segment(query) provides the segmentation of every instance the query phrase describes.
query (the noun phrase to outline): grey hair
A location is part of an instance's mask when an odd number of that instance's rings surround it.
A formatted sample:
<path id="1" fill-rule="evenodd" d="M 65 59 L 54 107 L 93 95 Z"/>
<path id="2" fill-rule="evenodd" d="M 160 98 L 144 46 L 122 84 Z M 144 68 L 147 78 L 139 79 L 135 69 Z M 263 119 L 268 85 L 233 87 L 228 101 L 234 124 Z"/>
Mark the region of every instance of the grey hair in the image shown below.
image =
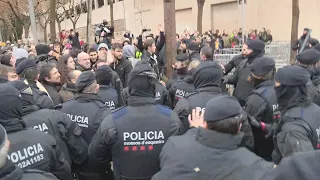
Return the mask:
<path id="1" fill-rule="evenodd" d="M 97 93 L 96 89 L 97 91 L 97 82 L 95 82 L 89 86 L 84 88 L 82 92 L 83 93 Z"/>

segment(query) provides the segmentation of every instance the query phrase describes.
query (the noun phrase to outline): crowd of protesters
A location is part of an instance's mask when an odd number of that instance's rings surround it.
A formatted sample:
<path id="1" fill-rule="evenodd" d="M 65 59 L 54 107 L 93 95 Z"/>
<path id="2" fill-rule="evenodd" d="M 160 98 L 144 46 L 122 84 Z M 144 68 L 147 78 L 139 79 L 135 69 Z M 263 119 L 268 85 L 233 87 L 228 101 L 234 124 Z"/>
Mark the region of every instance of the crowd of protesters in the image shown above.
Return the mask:
<path id="1" fill-rule="evenodd" d="M 277 71 L 274 59 L 265 56 L 265 44 L 272 41 L 272 34 L 264 29 L 259 33 L 255 30 L 244 36 L 241 29 L 230 34 L 225 31 L 221 34 L 219 30 L 207 32 L 201 35 L 197 32 L 192 33 L 187 29 L 181 34 L 176 35 L 176 56 L 171 66 L 166 68 L 165 37 L 163 26 L 159 25 L 157 34 L 152 34 L 146 28 L 136 37 L 128 31 L 121 41 L 108 37 L 91 47 L 79 39 L 79 34 L 73 30 L 61 32 L 60 40 L 52 44 L 34 44 L 30 42 L 26 45 L 20 40 L 15 44 L 7 43 L 0 49 L 0 179 L 39 179 L 84 180 L 141 179 L 164 180 L 170 179 L 199 180 L 215 179 L 228 180 L 240 179 L 267 180 L 281 179 L 296 180 L 319 178 L 320 139 L 318 118 L 320 111 L 320 44 L 308 36 L 308 28 L 297 42 L 295 49 L 306 49 L 297 55 L 297 64 L 285 66 Z M 225 66 L 214 61 L 214 53 L 225 47 L 234 47 L 241 44 L 242 52 Z M 234 84 L 235 90 L 231 96 L 226 89 L 226 84 Z M 175 69 L 169 80 L 164 73 L 167 68 Z M 232 68 L 236 69 L 233 75 L 228 75 Z M 307 46 L 303 47 L 305 39 Z"/>

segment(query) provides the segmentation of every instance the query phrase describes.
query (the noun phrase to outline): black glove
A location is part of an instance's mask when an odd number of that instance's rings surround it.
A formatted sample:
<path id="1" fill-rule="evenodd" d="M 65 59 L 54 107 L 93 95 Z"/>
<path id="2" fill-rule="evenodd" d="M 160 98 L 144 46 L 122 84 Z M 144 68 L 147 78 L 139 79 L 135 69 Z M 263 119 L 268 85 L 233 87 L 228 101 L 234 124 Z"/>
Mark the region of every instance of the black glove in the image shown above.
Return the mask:
<path id="1" fill-rule="evenodd" d="M 248 115 L 248 120 L 251 126 L 257 128 L 259 128 L 260 129 L 262 125 L 261 124 L 260 122 L 256 120 L 253 116 Z"/>

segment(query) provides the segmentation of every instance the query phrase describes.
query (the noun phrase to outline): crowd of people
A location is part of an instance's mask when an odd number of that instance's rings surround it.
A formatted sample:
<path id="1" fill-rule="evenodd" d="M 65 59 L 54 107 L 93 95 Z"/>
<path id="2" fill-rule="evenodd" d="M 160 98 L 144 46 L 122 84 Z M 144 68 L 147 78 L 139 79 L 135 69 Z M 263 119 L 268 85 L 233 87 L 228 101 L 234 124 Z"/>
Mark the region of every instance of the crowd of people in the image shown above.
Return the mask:
<path id="1" fill-rule="evenodd" d="M 214 53 L 219 45 L 215 44 L 220 38 L 219 31 L 206 33 L 202 36 L 185 31 L 181 36 L 177 34 L 177 54 L 171 67 L 166 67 L 165 44 L 165 35 L 163 27 L 159 25 L 159 35 L 146 34 L 142 32 L 136 39 L 129 31 L 124 40 L 110 40 L 110 44 L 103 43 L 87 48 L 79 42 L 79 35 L 73 31 L 68 39 L 72 38 L 70 46 L 38 44 L 25 50 L 22 40 L 12 47 L 10 43 L 0 50 L 0 179 L 31 179 L 92 180 L 131 179 L 140 180 L 144 179 L 161 180 L 173 179 L 194 180 L 220 179 L 225 180 L 243 179 L 288 180 L 315 179 L 319 178 L 320 138 L 320 123 L 317 118 L 320 111 L 320 43 L 308 47 L 297 55 L 298 64 L 286 66 L 276 71 L 274 59 L 264 56 L 265 42 L 270 39 L 270 33 L 262 33 L 259 39 L 253 32 L 243 44 L 241 53 L 224 66 L 214 61 Z M 167 79 L 164 74 L 166 68 L 173 68 L 174 72 L 171 78 Z M 235 88 L 231 96 L 228 92 L 225 84 L 233 84 Z M 237 39 L 242 38 L 241 29 L 230 36 Z M 233 75 L 227 75 L 232 69 L 236 69 Z M 304 45 L 299 45 L 300 39 L 297 43 L 297 49 Z M 307 31 L 303 35 L 305 40 Z"/>

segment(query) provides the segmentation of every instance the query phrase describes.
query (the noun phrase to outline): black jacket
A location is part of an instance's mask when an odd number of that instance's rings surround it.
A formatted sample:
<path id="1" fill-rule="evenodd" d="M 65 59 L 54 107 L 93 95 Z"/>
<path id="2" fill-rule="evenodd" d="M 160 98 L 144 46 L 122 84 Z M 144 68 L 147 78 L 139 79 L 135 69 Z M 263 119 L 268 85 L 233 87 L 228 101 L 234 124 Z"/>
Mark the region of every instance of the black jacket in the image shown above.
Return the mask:
<path id="1" fill-rule="evenodd" d="M 189 130 L 185 135 L 170 137 L 163 148 L 159 157 L 161 171 L 156 174 L 151 180 L 172 179 L 185 179 L 189 180 L 194 179 L 204 180 L 213 178 L 217 180 L 233 180 L 262 179 L 265 175 L 265 168 L 272 169 L 273 164 L 264 161 L 253 153 L 244 148 L 239 147 L 243 137 L 243 132 L 235 135 L 220 133 L 216 131 L 199 128 L 200 129 L 193 129 Z M 243 173 L 247 168 L 250 173 Z M 253 166 L 256 168 L 254 172 L 250 172 L 253 170 Z"/>
<path id="2" fill-rule="evenodd" d="M 241 62 L 245 59 L 243 55 L 241 54 L 239 55 L 237 55 L 232 58 L 228 63 L 228 64 L 224 66 L 225 69 L 224 74 L 226 75 L 230 73 L 233 69 L 233 68 L 237 68 Z"/>
<path id="3" fill-rule="evenodd" d="M 28 170 L 24 171 L 18 167 L 13 164 L 12 162 L 8 161 L 7 161 L 5 165 L 1 168 L 0 173 L 0 179 L 3 180 L 58 180 L 53 174 L 46 172 L 38 170 Z"/>
<path id="4" fill-rule="evenodd" d="M 96 131 L 99 127 L 103 119 L 111 113 L 110 109 L 104 103 L 97 94 L 78 94 L 75 99 L 66 102 L 62 105 L 61 112 L 67 114 L 70 119 L 75 122 L 81 127 L 83 132 L 83 136 L 85 140 L 88 144 L 90 143 L 93 136 L 96 132 Z"/>
<path id="5" fill-rule="evenodd" d="M 160 67 L 158 63 L 157 56 L 154 54 L 150 54 L 148 51 L 144 50 L 143 53 L 141 60 L 143 62 L 149 63 L 150 65 L 156 73 L 158 77 L 159 80 L 160 78 Z"/>
<path id="6" fill-rule="evenodd" d="M 100 85 L 99 92 L 98 90 L 98 95 L 105 104 L 106 105 L 111 109 L 109 110 L 113 110 L 117 108 L 121 107 L 121 103 L 120 105 L 118 94 L 116 90 L 107 85 Z"/>
<path id="7" fill-rule="evenodd" d="M 81 48 L 79 38 L 79 33 L 77 32 L 76 31 L 74 36 L 70 35 L 69 38 L 72 42 L 72 47 L 75 48 L 76 48 L 80 50 Z"/>
<path id="8" fill-rule="evenodd" d="M 56 85 L 49 83 L 43 83 L 43 85 L 46 89 L 49 94 L 50 97 L 54 105 L 55 106 L 62 103 L 63 102 L 61 97 L 57 89 L 57 85 Z"/>
<path id="9" fill-rule="evenodd" d="M 154 99 L 150 97 L 134 97 L 130 96 L 128 101 L 129 106 L 121 108 L 105 118 L 93 139 L 89 147 L 89 158 L 99 167 L 103 167 L 104 164 L 108 163 L 113 160 L 115 176 L 117 180 L 126 177 L 137 179 L 148 179 L 159 170 L 158 156 L 163 145 L 170 136 L 179 134 L 181 125 L 180 121 L 176 114 L 169 109 L 160 105 L 156 105 Z M 139 134 L 139 138 L 134 136 Z M 120 148 L 121 153 L 118 152 Z"/>
<path id="10" fill-rule="evenodd" d="M 111 65 L 110 66 L 118 75 L 122 83 L 123 87 L 127 87 L 128 83 L 128 78 L 129 74 L 133 68 L 131 62 L 127 59 L 122 59 L 118 61 L 118 62 Z"/>
<path id="11" fill-rule="evenodd" d="M 33 95 L 33 98 L 37 106 L 41 109 L 54 109 L 54 105 L 52 101 L 45 92 L 39 90 L 39 88 L 37 87 L 35 82 L 28 82 L 30 87 L 31 87 Z"/>
<path id="12" fill-rule="evenodd" d="M 167 107 L 171 107 L 172 102 L 169 96 L 169 92 L 167 90 L 160 82 L 156 82 L 155 90 L 156 92 L 155 96 L 155 100 L 156 104 L 167 106 Z M 124 104 L 124 105 L 128 105 L 128 103 L 127 101 L 129 97 L 130 96 L 128 87 L 124 89 L 123 90 L 121 94 Z"/>
<path id="13" fill-rule="evenodd" d="M 298 50 L 300 53 L 300 49 L 301 49 L 306 37 L 306 35 L 305 37 L 304 35 L 300 37 L 292 47 L 293 50 Z M 311 38 L 309 38 L 309 39 L 305 46 L 304 50 L 308 49 L 309 48 L 308 44 L 309 44 Z"/>
<path id="14" fill-rule="evenodd" d="M 169 95 L 172 102 L 172 108 L 174 108 L 178 101 L 183 98 L 190 93 L 194 92 L 195 90 L 193 83 L 193 79 L 192 75 L 187 75 L 183 80 L 179 80 L 172 85 L 169 90 Z"/>
<path id="15" fill-rule="evenodd" d="M 87 157 L 87 151 L 88 145 L 81 136 L 82 132 L 81 128 L 74 122 L 69 119 L 67 115 L 64 114 L 59 111 L 46 109 L 42 109 L 40 110 L 34 109 L 34 111 L 29 112 L 23 116 L 23 120 L 27 127 L 30 127 L 39 130 L 48 134 L 55 138 L 57 143 L 62 151 L 65 155 L 66 160 L 71 164 L 73 162 L 77 164 L 82 164 Z"/>

